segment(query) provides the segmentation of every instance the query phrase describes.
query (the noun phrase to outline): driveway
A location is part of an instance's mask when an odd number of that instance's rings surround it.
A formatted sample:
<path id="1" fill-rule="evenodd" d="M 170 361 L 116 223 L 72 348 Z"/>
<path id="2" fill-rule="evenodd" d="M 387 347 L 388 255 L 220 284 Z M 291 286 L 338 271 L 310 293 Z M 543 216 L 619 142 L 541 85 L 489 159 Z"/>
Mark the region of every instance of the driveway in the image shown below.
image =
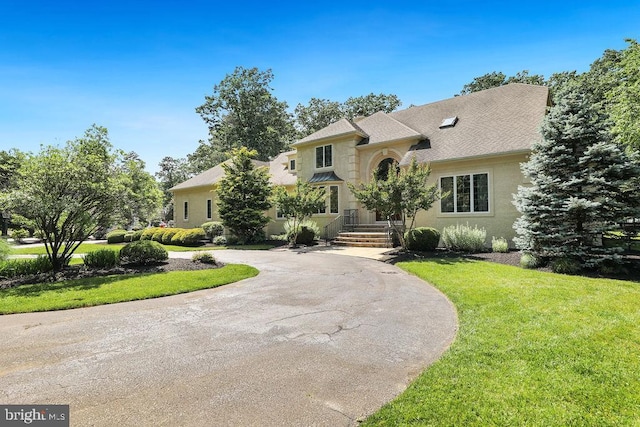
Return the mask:
<path id="1" fill-rule="evenodd" d="M 71 425 L 200 426 L 226 425 L 349 426 L 375 411 L 405 389 L 409 382 L 442 354 L 456 336 L 457 320 L 454 307 L 438 290 L 390 265 L 369 259 L 315 252 L 299 253 L 287 251 L 216 251 L 216 255 L 221 261 L 254 265 L 262 272 L 256 277 L 218 288 L 170 297 L 66 311 L 0 316 L 0 404 L 70 404 Z"/>

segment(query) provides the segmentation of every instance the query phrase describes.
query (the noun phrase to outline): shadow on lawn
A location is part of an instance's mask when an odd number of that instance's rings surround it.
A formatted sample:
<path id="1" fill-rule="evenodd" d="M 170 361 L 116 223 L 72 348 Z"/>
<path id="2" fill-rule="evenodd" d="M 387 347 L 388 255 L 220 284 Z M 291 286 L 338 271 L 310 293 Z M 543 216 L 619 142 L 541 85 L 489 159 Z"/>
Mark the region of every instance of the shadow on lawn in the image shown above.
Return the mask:
<path id="1" fill-rule="evenodd" d="M 3 296 L 30 297 L 35 297 L 40 295 L 45 292 L 54 291 L 62 292 L 65 291 L 78 291 L 99 288 L 103 286 L 133 277 L 142 277 L 150 275 L 155 273 L 143 273 L 139 274 L 130 274 L 92 277 L 88 278 L 73 279 L 59 282 L 51 282 L 32 284 L 27 284 L 10 288 L 3 290 Z"/>

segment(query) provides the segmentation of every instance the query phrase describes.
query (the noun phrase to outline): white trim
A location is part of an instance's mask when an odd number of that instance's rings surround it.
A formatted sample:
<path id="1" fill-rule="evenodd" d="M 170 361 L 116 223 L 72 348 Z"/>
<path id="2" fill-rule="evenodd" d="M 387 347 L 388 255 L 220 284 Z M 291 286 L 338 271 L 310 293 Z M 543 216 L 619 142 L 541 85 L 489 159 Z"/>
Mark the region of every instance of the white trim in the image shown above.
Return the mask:
<path id="1" fill-rule="evenodd" d="M 443 173 L 437 177 L 438 190 L 442 191 L 441 180 L 444 178 L 453 178 L 453 190 L 450 196 L 452 198 L 454 211 L 452 212 L 442 212 L 442 198 L 440 201 L 438 211 L 438 216 L 492 216 L 493 214 L 492 206 L 493 198 L 492 189 L 493 185 L 492 180 L 492 175 L 490 171 L 484 170 L 482 171 L 471 171 L 459 172 Z M 473 175 L 482 175 L 487 174 L 487 211 L 474 211 L 474 194 Z M 465 176 L 470 176 L 470 204 L 469 202 L 470 211 L 460 212 L 457 211 L 457 184 L 456 186 L 457 177 L 462 177 Z"/>
<path id="2" fill-rule="evenodd" d="M 209 199 L 206 199 L 205 208 L 205 216 L 207 220 L 211 220 L 213 217 L 213 201 L 210 197 Z"/>
<path id="3" fill-rule="evenodd" d="M 333 170 L 335 163 L 335 153 L 334 144 L 325 144 L 314 147 L 313 154 L 313 158 L 314 170 L 318 171 L 323 170 Z M 317 165 L 317 150 L 322 147 L 323 163 L 322 161 L 323 166 L 319 167 Z M 326 166 L 326 159 L 325 154 L 326 152 L 325 147 L 331 147 L 331 165 Z"/>

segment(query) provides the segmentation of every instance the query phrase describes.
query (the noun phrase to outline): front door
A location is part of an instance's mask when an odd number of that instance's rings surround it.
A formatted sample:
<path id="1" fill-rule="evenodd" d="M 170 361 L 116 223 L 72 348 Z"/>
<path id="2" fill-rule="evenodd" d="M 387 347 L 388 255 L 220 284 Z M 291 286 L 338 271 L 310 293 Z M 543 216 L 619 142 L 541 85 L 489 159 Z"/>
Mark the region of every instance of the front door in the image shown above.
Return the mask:
<path id="1" fill-rule="evenodd" d="M 394 171 L 398 174 L 398 163 L 395 159 L 391 158 L 384 158 L 378 165 L 376 172 L 376 177 L 380 180 L 387 180 L 389 175 L 390 171 Z M 380 212 L 376 211 L 376 222 L 386 222 L 387 218 L 383 216 Z M 397 221 L 401 219 L 399 213 L 395 213 L 391 218 L 393 221 Z"/>

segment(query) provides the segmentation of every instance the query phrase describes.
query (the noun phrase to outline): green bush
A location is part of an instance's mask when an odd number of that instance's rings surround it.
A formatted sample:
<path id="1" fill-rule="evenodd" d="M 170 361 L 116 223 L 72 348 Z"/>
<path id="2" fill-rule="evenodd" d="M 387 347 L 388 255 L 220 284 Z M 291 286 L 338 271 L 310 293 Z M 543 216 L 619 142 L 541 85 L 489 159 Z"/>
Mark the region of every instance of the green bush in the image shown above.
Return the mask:
<path id="1" fill-rule="evenodd" d="M 163 235 L 162 234 L 162 239 L 161 243 L 168 245 L 172 243 L 172 238 L 179 232 L 183 230 L 180 228 L 167 228 Z"/>
<path id="2" fill-rule="evenodd" d="M 135 230 L 137 231 L 133 231 L 127 232 L 124 237 L 124 242 L 131 242 L 140 240 L 140 238 L 144 230 Z"/>
<path id="3" fill-rule="evenodd" d="M 509 246 L 507 240 L 503 238 L 496 239 L 495 237 L 492 237 L 492 251 L 494 252 L 507 253 L 509 250 Z"/>
<path id="4" fill-rule="evenodd" d="M 0 238 L 0 261 L 2 261 L 6 260 L 9 253 L 10 253 L 11 249 L 9 245 L 5 240 L 4 238 Z"/>
<path id="5" fill-rule="evenodd" d="M 125 230 L 121 229 L 117 229 L 110 232 L 106 234 L 107 243 L 112 244 L 117 243 L 121 243 L 125 241 L 125 236 L 129 233 Z"/>
<path id="6" fill-rule="evenodd" d="M 12 237 L 15 241 L 20 242 L 24 239 L 28 237 L 29 237 L 29 231 L 25 229 L 21 228 L 20 229 L 16 229 L 12 230 L 11 235 Z"/>
<path id="7" fill-rule="evenodd" d="M 485 250 L 486 230 L 475 226 L 472 228 L 468 225 L 461 225 L 459 224 L 455 226 L 444 227 L 442 234 L 443 245 L 450 250 L 470 253 L 481 252 Z"/>
<path id="8" fill-rule="evenodd" d="M 405 238 L 407 249 L 414 251 L 432 251 L 436 249 L 440 240 L 440 234 L 438 230 L 428 227 L 418 227 L 405 233 Z"/>
<path id="9" fill-rule="evenodd" d="M 191 229 L 185 229 L 182 235 L 181 240 L 181 244 L 187 246 L 193 246 L 199 244 L 202 240 L 206 239 L 206 235 L 205 231 L 201 228 L 193 228 Z"/>
<path id="10" fill-rule="evenodd" d="M 123 264 L 145 265 L 157 263 L 166 260 L 168 257 L 168 252 L 160 243 L 147 240 L 139 240 L 141 241 L 131 242 L 123 247 L 120 252 L 120 262 Z"/>
<path id="11" fill-rule="evenodd" d="M 213 241 L 214 238 L 222 235 L 224 231 L 224 227 L 221 222 L 217 222 L 211 221 L 213 222 L 207 222 L 202 224 L 201 227 L 206 233 L 206 237 Z"/>
<path id="12" fill-rule="evenodd" d="M 215 245 L 222 246 L 226 245 L 227 243 L 227 238 L 224 236 L 218 236 L 214 238 L 212 243 Z"/>
<path id="13" fill-rule="evenodd" d="M 551 262 L 551 267 L 553 272 L 563 274 L 576 274 L 580 272 L 582 268 L 581 264 L 578 260 L 568 257 L 563 257 L 555 259 Z"/>
<path id="14" fill-rule="evenodd" d="M 175 233 L 171 239 L 171 244 L 176 245 L 182 245 L 183 243 L 183 239 L 187 230 L 185 229 L 178 229 L 178 232 Z"/>
<path id="15" fill-rule="evenodd" d="M 287 241 L 291 241 L 292 234 L 297 230 L 298 234 L 296 240 L 296 244 L 312 245 L 314 241 L 320 234 L 319 226 L 314 221 L 308 220 L 303 221 L 294 228 L 291 222 L 287 221 L 284 225 L 284 229 Z"/>
<path id="16" fill-rule="evenodd" d="M 22 259 L 11 259 L 1 262 L 0 263 L 0 277 L 13 277 L 37 274 L 49 272 L 53 269 L 52 265 L 47 256 L 41 255 L 36 258 Z"/>
<path id="17" fill-rule="evenodd" d="M 140 240 L 152 240 L 153 235 L 161 228 L 159 227 L 151 227 L 143 230 L 141 235 Z"/>
<path id="18" fill-rule="evenodd" d="M 534 269 L 538 267 L 539 267 L 540 263 L 539 259 L 534 255 L 530 253 L 523 253 L 520 260 L 520 265 L 522 268 L 529 269 Z"/>
<path id="19" fill-rule="evenodd" d="M 119 255 L 118 251 L 112 250 L 107 248 L 89 252 L 83 256 L 83 261 L 85 265 L 89 268 L 96 269 L 113 268 L 119 265 Z"/>
<path id="20" fill-rule="evenodd" d="M 166 228 L 158 228 L 154 234 L 152 236 L 151 240 L 156 241 L 154 242 L 162 243 L 163 241 L 163 236 L 168 229 Z"/>
<path id="21" fill-rule="evenodd" d="M 193 253 L 192 260 L 194 262 L 198 262 L 208 264 L 216 264 L 216 261 L 212 253 L 208 252 L 198 252 L 194 254 Z"/>

